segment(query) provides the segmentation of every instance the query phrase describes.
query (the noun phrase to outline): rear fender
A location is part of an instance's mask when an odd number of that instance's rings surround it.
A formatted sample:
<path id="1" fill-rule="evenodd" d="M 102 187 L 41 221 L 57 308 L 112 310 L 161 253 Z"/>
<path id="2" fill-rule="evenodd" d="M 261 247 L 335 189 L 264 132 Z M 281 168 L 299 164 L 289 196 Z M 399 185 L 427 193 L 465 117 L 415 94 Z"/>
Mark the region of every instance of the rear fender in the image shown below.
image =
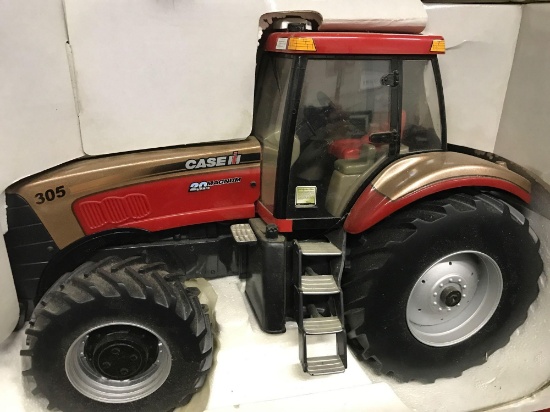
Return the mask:
<path id="1" fill-rule="evenodd" d="M 453 152 L 430 152 L 405 157 L 396 161 L 384 169 L 367 187 L 359 197 L 353 206 L 344 224 L 344 229 L 349 233 L 354 234 L 361 233 L 403 207 L 422 198 L 442 191 L 464 187 L 489 187 L 507 192 L 529 203 L 531 186 L 530 182 L 520 175 L 499 164 L 465 154 Z"/>

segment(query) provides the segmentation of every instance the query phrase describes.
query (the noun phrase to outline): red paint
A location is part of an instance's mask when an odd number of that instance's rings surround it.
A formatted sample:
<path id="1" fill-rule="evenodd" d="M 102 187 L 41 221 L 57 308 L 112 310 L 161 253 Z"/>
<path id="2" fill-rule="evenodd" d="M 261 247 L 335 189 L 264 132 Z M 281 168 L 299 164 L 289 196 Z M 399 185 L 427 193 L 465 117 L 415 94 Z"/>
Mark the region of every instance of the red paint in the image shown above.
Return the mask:
<path id="1" fill-rule="evenodd" d="M 100 201 L 82 201 L 79 206 L 79 210 L 82 216 L 84 226 L 93 229 L 99 228 L 109 223 L 121 223 L 132 219 L 136 220 L 141 219 L 151 214 L 151 208 L 147 196 L 140 194 L 131 194 L 124 197 L 109 196 Z"/>
<path id="2" fill-rule="evenodd" d="M 433 40 L 442 40 L 442 36 L 396 34 L 382 33 L 352 33 L 324 32 L 299 32 L 291 33 L 285 32 L 283 33 L 274 33 L 269 36 L 265 47 L 266 51 L 278 52 L 296 54 L 341 54 L 388 55 L 402 54 L 411 55 L 420 55 L 441 54 L 441 52 L 434 52 L 430 51 Z M 277 41 L 282 38 L 312 38 L 315 44 L 316 51 L 277 50 Z"/>
<path id="3" fill-rule="evenodd" d="M 134 185 L 99 193 L 79 199 L 73 205 L 73 211 L 86 235 L 109 229 L 128 227 L 156 231 L 189 225 L 237 219 L 251 218 L 255 216 L 255 202 L 259 197 L 260 167 L 243 168 L 220 172 L 208 172 Z M 241 182 L 212 186 L 207 190 L 189 192 L 190 184 L 199 182 L 236 178 L 241 178 Z M 254 181 L 255 185 L 250 184 Z"/>
<path id="4" fill-rule="evenodd" d="M 273 224 L 277 225 L 279 232 L 284 233 L 288 233 L 292 232 L 293 228 L 293 221 L 286 219 L 276 219 L 273 215 L 261 202 L 257 202 L 256 209 L 258 214 L 265 222 L 269 224 Z"/>
<path id="5" fill-rule="evenodd" d="M 461 178 L 440 181 L 422 188 L 394 201 L 392 201 L 380 193 L 373 187 L 369 185 L 360 196 L 352 208 L 344 224 L 344 229 L 349 233 L 355 234 L 360 233 L 373 226 L 396 211 L 413 202 L 432 194 L 451 189 L 462 187 L 489 187 L 506 191 L 515 195 L 527 203 L 529 203 L 531 198 L 529 193 L 513 183 L 501 179 L 490 177 L 465 177 Z"/>

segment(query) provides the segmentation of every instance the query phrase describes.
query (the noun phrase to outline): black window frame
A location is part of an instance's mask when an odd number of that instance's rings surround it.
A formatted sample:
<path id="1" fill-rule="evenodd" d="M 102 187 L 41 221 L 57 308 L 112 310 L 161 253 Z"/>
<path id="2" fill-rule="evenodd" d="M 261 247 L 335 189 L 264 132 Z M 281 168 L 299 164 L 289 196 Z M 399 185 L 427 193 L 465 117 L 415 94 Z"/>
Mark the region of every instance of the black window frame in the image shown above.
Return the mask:
<path id="1" fill-rule="evenodd" d="M 270 68 L 268 61 L 274 58 L 283 58 L 292 60 L 292 64 L 289 79 L 289 83 L 286 98 L 284 102 L 284 110 L 281 128 L 280 140 L 276 168 L 277 168 L 274 185 L 273 214 L 276 217 L 277 204 L 277 200 L 281 182 L 281 176 L 280 172 L 281 164 L 281 159 L 285 157 L 280 153 L 285 153 L 287 144 L 290 144 L 290 149 L 292 149 L 292 142 L 287 142 L 289 136 L 288 132 L 292 119 L 290 108 L 293 96 L 293 85 L 296 81 L 296 71 L 297 66 L 296 61 L 301 56 L 296 55 L 272 52 L 265 52 L 261 60 L 256 77 L 256 86 L 254 96 L 254 111 L 252 135 L 257 137 L 262 149 L 262 155 L 264 144 L 263 139 L 255 135 L 256 118 L 260 101 L 260 97 L 263 91 L 263 82 L 258 80 L 264 79 L 265 71 Z M 296 122 L 296 118 L 294 118 L 294 123 Z M 263 157 L 262 159 L 262 168 L 263 166 Z"/>

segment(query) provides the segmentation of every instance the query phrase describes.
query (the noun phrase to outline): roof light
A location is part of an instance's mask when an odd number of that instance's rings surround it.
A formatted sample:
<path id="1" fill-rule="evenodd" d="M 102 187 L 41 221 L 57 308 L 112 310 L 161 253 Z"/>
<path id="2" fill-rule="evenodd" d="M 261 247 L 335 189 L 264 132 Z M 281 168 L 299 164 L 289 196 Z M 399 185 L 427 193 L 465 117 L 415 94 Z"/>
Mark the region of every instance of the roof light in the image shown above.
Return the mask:
<path id="1" fill-rule="evenodd" d="M 302 51 L 306 51 L 315 52 L 316 50 L 315 44 L 313 38 L 297 37 L 290 37 L 287 48 L 289 50 Z"/>
<path id="2" fill-rule="evenodd" d="M 445 41 L 443 40 L 433 40 L 432 43 L 430 51 L 433 52 L 445 52 Z"/>

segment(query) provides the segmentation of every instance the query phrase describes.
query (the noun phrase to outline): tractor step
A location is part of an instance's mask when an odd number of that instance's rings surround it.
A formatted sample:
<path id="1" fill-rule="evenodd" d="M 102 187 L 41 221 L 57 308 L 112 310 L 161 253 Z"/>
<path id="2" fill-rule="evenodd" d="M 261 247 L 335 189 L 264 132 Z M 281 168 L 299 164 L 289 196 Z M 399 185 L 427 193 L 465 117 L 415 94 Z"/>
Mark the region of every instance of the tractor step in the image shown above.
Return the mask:
<path id="1" fill-rule="evenodd" d="M 339 293 L 340 290 L 335 281 L 334 277 L 331 275 L 315 275 L 311 276 L 302 276 L 301 281 L 301 292 L 306 295 L 325 294 L 332 294 Z"/>
<path id="2" fill-rule="evenodd" d="M 231 231 L 234 239 L 237 243 L 242 244 L 253 244 L 257 242 L 257 239 L 250 225 L 251 224 L 235 224 L 230 226 Z"/>
<path id="3" fill-rule="evenodd" d="M 332 243 L 328 242 L 300 241 L 302 242 L 297 242 L 299 248 L 303 256 L 340 256 L 342 253 L 340 249 Z"/>
<path id="4" fill-rule="evenodd" d="M 345 372 L 346 367 L 344 365 L 341 358 L 335 355 L 336 356 L 328 356 L 316 357 L 307 359 L 307 372 L 312 375 L 324 375 L 337 373 L 341 373 Z"/>
<path id="5" fill-rule="evenodd" d="M 342 266 L 344 257 L 340 248 L 331 242 L 313 241 L 294 241 L 293 252 L 293 279 L 295 294 L 295 318 L 298 324 L 299 338 L 299 356 L 303 371 L 315 375 L 321 375 L 344 372 L 347 365 L 346 333 L 343 326 L 343 299 L 342 292 L 339 286 L 339 270 Z M 323 343 L 321 353 L 319 353 L 319 343 Z M 332 349 L 329 343 L 334 340 L 335 345 Z M 316 353 L 310 358 L 307 353 Z M 321 275 L 317 272 L 326 273 Z"/>
<path id="6" fill-rule="evenodd" d="M 314 335 L 333 334 L 343 331 L 342 325 L 338 317 L 334 316 L 330 317 L 323 317 L 307 318 L 303 320 L 303 329 L 306 335 Z"/>

